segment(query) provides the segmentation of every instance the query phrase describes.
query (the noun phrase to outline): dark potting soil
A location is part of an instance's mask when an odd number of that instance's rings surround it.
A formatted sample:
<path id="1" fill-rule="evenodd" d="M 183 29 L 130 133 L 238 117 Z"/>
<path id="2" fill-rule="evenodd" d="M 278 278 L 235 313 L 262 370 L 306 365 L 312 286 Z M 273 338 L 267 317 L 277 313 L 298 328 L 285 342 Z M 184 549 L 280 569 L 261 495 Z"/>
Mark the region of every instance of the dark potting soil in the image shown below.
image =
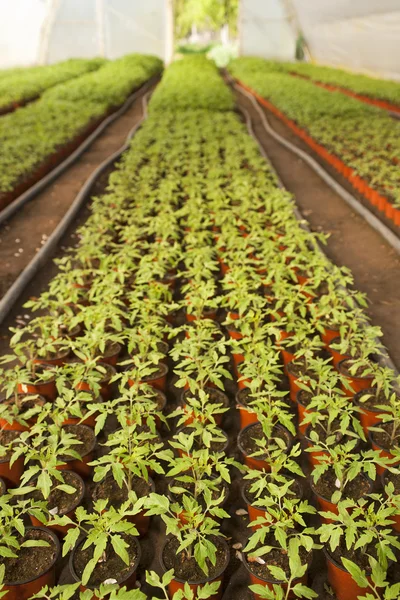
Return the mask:
<path id="1" fill-rule="evenodd" d="M 93 430 L 89 427 L 82 424 L 72 424 L 63 426 L 63 429 L 69 434 L 73 434 L 81 443 L 73 446 L 73 449 L 77 452 L 83 457 L 87 455 L 93 448 L 95 440 L 95 436 Z M 60 460 L 64 460 L 67 462 L 74 459 L 70 457 L 66 456 L 67 457 L 62 456 Z"/>
<path id="2" fill-rule="evenodd" d="M 185 551 L 177 552 L 179 545 L 179 541 L 175 538 L 171 538 L 167 543 L 163 551 L 163 559 L 167 570 L 174 569 L 175 577 L 193 583 L 200 583 L 207 579 L 211 579 L 219 576 L 223 569 L 226 559 L 226 552 L 225 547 L 217 537 L 210 537 L 211 540 L 215 545 L 217 549 L 216 554 L 216 564 L 212 565 L 208 560 L 209 573 L 207 575 L 202 571 L 193 557 L 188 559 Z"/>
<path id="3" fill-rule="evenodd" d="M 246 455 L 252 455 L 260 449 L 257 445 L 256 440 L 264 440 L 265 438 L 262 428 L 262 426 L 260 423 L 256 423 L 255 425 L 246 429 L 241 432 L 240 436 L 240 440 L 242 448 Z M 288 435 L 283 428 L 274 427 L 271 438 L 278 438 L 284 440 L 288 446 L 289 440 Z M 256 457 L 261 460 L 266 457 L 265 456 L 261 455 Z"/>
<path id="4" fill-rule="evenodd" d="M 308 392 L 304 390 L 299 390 L 297 398 L 300 404 L 304 406 L 308 406 L 312 401 L 314 397 L 314 393 Z"/>
<path id="5" fill-rule="evenodd" d="M 321 496 L 326 499 L 329 500 L 338 489 L 335 484 L 337 478 L 332 468 L 330 469 L 323 474 L 314 486 L 315 491 Z M 369 492 L 370 488 L 368 480 L 360 474 L 355 479 L 347 484 L 343 492 L 343 498 L 357 500 Z"/>
<path id="6" fill-rule="evenodd" d="M 63 471 L 64 484 L 75 487 L 75 492 L 71 494 L 68 493 L 59 489 L 52 490 L 47 500 L 47 508 L 50 510 L 57 508 L 58 510 L 53 514 L 63 515 L 68 513 L 76 507 L 82 495 L 83 489 L 83 482 L 73 471 Z M 37 500 L 42 501 L 44 496 L 38 491 L 33 494 L 33 495 Z M 57 486 L 62 483 L 53 479 L 53 485 Z"/>
<path id="7" fill-rule="evenodd" d="M 372 556 L 377 560 L 377 555 L 375 547 L 372 544 L 366 547 L 362 548 L 348 550 L 346 546 L 345 541 L 342 541 L 339 545 L 334 552 L 328 551 L 328 554 L 341 566 L 343 566 L 342 557 L 350 560 L 358 565 L 361 569 L 365 570 L 368 574 L 371 570 L 369 562 L 369 557 Z"/>
<path id="8" fill-rule="evenodd" d="M 391 444 L 391 436 L 393 432 L 393 423 L 381 423 L 376 426 L 380 428 L 384 431 L 378 432 L 373 432 L 372 437 L 373 439 L 378 445 L 387 450 L 390 450 L 395 447 L 398 447 L 400 442 L 400 434 L 398 433 L 395 440 L 395 444 Z"/>
<path id="9" fill-rule="evenodd" d="M 385 475 L 385 485 L 390 482 L 393 483 L 394 487 L 394 491 L 396 494 L 400 494 L 400 474 L 395 474 L 388 471 Z"/>
<path id="10" fill-rule="evenodd" d="M 17 402 L 14 394 L 8 398 L 0 398 L 0 404 L 4 404 L 9 407 L 12 407 L 18 403 L 19 407 L 18 412 L 19 416 L 23 418 L 23 415 L 29 410 L 37 405 L 37 404 L 42 405 L 47 401 L 42 397 L 38 395 L 28 394 L 18 394 Z M 30 398 L 26 400 L 25 398 Z"/>
<path id="11" fill-rule="evenodd" d="M 107 477 L 105 480 L 97 484 L 94 490 L 93 497 L 94 495 L 95 500 L 102 499 L 107 499 L 109 502 L 109 506 L 113 506 L 115 508 L 119 508 L 128 498 L 128 488 L 123 484 L 121 488 L 120 488 L 115 480 L 111 477 Z M 139 498 L 148 496 L 151 490 L 151 485 L 142 478 L 134 477 L 132 481 L 132 489 Z"/>
<path id="12" fill-rule="evenodd" d="M 12 430 L 1 430 L 0 433 L 0 446 L 7 446 L 12 442 L 18 438 L 20 434 L 20 432 Z M 11 450 L 12 451 L 6 453 L 5 455 L 0 457 L 0 461 L 5 461 L 10 459 L 13 451 Z"/>
<path id="13" fill-rule="evenodd" d="M 374 409 L 378 405 L 389 405 L 390 401 L 381 389 L 378 396 L 376 394 L 376 388 L 367 388 L 357 395 L 357 402 L 358 406 L 367 408 Z"/>
<path id="14" fill-rule="evenodd" d="M 245 495 L 245 496 L 252 506 L 257 506 L 257 502 L 266 499 L 270 496 L 267 490 L 259 495 L 258 496 L 255 492 L 251 492 L 250 489 L 253 484 L 252 480 L 245 483 L 243 490 Z M 290 497 L 290 499 L 301 499 L 303 495 L 301 484 L 297 480 L 293 479 L 289 490 L 286 497 Z"/>
<path id="15" fill-rule="evenodd" d="M 113 579 L 120 583 L 126 578 L 130 570 L 133 566 L 138 556 L 138 550 L 134 537 L 126 534 L 121 534 L 122 539 L 128 544 L 127 550 L 129 557 L 129 565 L 126 565 L 119 556 L 115 553 L 110 543 L 106 551 L 107 555 L 105 560 L 97 563 L 88 583 L 89 587 L 97 587 L 106 580 Z M 92 546 L 84 550 L 82 548 L 83 543 L 75 552 L 73 564 L 77 575 L 80 579 L 88 562 L 92 559 L 93 555 L 94 547 Z"/>
<path id="16" fill-rule="evenodd" d="M 22 547 L 17 553 L 19 558 L 10 558 L 0 557 L 0 564 L 5 564 L 5 573 L 4 582 L 13 584 L 34 579 L 42 575 L 49 569 L 55 558 L 57 553 L 57 549 L 52 538 L 47 532 L 37 529 L 31 529 L 26 532 L 25 536 L 19 538 L 19 542 L 22 543 L 28 540 L 37 540 L 46 541 L 50 545 L 45 547 Z"/>
<path id="17" fill-rule="evenodd" d="M 290 576 L 289 556 L 287 552 L 282 549 L 276 547 L 277 543 L 272 534 L 266 536 L 265 541 L 265 545 L 270 545 L 274 547 L 265 555 L 260 558 L 266 563 L 264 564 L 260 564 L 256 561 L 247 555 L 243 555 L 247 564 L 252 573 L 261 578 L 270 581 L 277 581 L 272 576 L 267 566 L 272 566 L 279 567 L 285 571 L 286 575 Z M 299 555 L 303 565 L 310 562 L 312 557 L 311 553 L 307 552 L 304 548 L 299 548 Z"/>
<path id="18" fill-rule="evenodd" d="M 356 369 L 355 373 L 350 372 L 351 364 L 352 366 L 352 361 L 348 360 L 341 362 L 340 369 L 341 373 L 345 376 L 351 378 L 360 378 L 371 377 L 371 375 L 364 374 L 367 369 L 366 368 L 361 366 Z"/>
<path id="19" fill-rule="evenodd" d="M 335 431 L 335 439 L 336 443 L 343 443 L 349 440 L 348 436 L 344 436 L 338 429 L 340 425 L 340 421 L 335 419 L 331 425 L 331 431 Z M 321 442 L 325 442 L 328 436 L 322 425 L 319 424 L 312 430 L 316 432 Z M 312 428 L 307 429 L 307 437 L 309 437 Z"/>
<path id="20" fill-rule="evenodd" d="M 111 342 L 107 341 L 105 345 L 104 353 L 98 354 L 103 358 L 109 358 L 116 355 L 117 354 L 121 351 L 121 345 L 115 342 Z"/>
<path id="21" fill-rule="evenodd" d="M 168 368 L 165 364 L 161 363 L 159 363 L 156 370 L 150 375 L 143 377 L 143 382 L 150 382 L 155 380 L 167 374 Z"/>

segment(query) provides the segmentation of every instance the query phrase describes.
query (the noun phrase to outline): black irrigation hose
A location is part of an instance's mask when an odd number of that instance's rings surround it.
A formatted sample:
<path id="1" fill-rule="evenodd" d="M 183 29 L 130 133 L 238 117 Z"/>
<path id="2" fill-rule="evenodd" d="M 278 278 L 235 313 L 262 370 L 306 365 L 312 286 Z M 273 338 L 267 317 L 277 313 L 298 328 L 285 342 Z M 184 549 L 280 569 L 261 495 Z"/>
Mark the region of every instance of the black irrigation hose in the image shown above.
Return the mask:
<path id="1" fill-rule="evenodd" d="M 275 139 L 280 144 L 298 156 L 305 162 L 328 184 L 330 188 L 346 202 L 353 210 L 363 217 L 372 228 L 383 237 L 396 252 L 400 255 L 400 238 L 395 234 L 371 212 L 367 209 L 350 193 L 344 188 L 316 161 L 309 154 L 287 140 L 275 131 L 271 126 L 265 114 L 252 94 L 243 89 L 229 78 L 231 82 L 236 89 L 250 100 L 261 119 L 263 126 L 267 133 Z"/>
<path id="2" fill-rule="evenodd" d="M 0 226 L 18 211 L 24 205 L 35 197 L 47 186 L 67 170 L 75 161 L 79 159 L 88 148 L 103 132 L 107 127 L 125 113 L 130 107 L 136 99 L 149 89 L 159 77 L 155 75 L 131 95 L 119 109 L 108 117 L 79 145 L 77 149 L 49 173 L 12 202 L 0 212 Z"/>
<path id="3" fill-rule="evenodd" d="M 268 155 L 255 134 L 249 112 L 244 107 L 239 107 L 239 109 L 245 117 L 246 124 L 249 134 L 254 138 L 258 145 L 262 155 L 268 163 L 272 171 L 275 175 L 279 183 L 279 187 L 284 188 L 282 181 L 281 181 L 277 172 L 271 163 Z M 381 353 L 378 357 L 379 363 L 383 366 L 390 368 L 397 376 L 399 373 L 389 354 L 386 349 L 382 344 L 378 338 L 376 341 Z M 310 231 L 306 221 L 297 207 L 293 207 L 294 212 L 296 219 L 300 222 L 303 229 Z M 315 249 L 323 255 L 327 262 L 327 266 L 329 270 L 330 261 L 321 246 L 315 241 Z M 262 123 L 267 132 L 270 131 Z"/>
<path id="4" fill-rule="evenodd" d="M 121 156 L 129 147 L 130 141 L 147 116 L 147 99 L 149 92 L 142 97 L 143 116 L 135 126 L 131 129 L 123 146 L 102 162 L 90 176 L 86 181 L 68 210 L 46 242 L 30 262 L 24 269 L 0 301 L 0 324 L 2 323 L 25 288 L 44 264 L 48 261 L 62 238 L 80 210 L 87 200 L 96 181 L 106 168 Z"/>

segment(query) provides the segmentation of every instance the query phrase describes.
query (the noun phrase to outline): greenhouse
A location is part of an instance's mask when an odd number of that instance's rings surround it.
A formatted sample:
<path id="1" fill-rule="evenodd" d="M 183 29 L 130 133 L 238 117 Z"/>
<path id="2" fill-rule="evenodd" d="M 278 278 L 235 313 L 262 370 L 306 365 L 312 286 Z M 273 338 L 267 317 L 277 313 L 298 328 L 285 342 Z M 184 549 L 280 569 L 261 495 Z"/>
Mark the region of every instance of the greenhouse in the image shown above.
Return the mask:
<path id="1" fill-rule="evenodd" d="M 0 599 L 12 600 L 400 600 L 400 37 L 400 6 L 395 0 L 340 2 L 322 0 L 178 0 L 0 0 Z"/>

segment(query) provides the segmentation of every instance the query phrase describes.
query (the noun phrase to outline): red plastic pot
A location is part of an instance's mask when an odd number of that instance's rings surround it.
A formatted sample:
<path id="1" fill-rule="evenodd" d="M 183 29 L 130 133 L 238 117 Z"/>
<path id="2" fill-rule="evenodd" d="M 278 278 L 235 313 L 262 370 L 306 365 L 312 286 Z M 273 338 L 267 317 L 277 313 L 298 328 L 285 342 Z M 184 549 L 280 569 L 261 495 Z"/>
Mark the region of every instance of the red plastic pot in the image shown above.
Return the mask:
<path id="1" fill-rule="evenodd" d="M 96 443 L 96 438 L 93 432 L 92 428 L 86 425 L 81 424 L 78 426 L 87 428 L 91 432 L 92 438 L 92 443 L 90 448 L 86 454 L 80 460 L 73 458 L 69 459 L 65 459 L 65 464 L 60 465 L 56 468 L 59 470 L 69 470 L 73 471 L 79 475 L 84 479 L 86 479 L 90 477 L 93 468 L 88 464 L 93 461 L 94 457 L 94 450 Z M 74 447 L 79 454 L 79 444 Z"/>
<path id="2" fill-rule="evenodd" d="M 70 354 L 70 349 L 66 349 L 58 356 L 56 358 L 52 358 L 46 359 L 38 357 L 32 361 L 36 364 L 44 365 L 57 366 L 61 366 L 65 364 Z"/>
<path id="3" fill-rule="evenodd" d="M 188 415 L 184 425 L 190 425 L 194 421 L 194 417 L 192 412 L 190 408 L 186 403 L 186 398 L 190 397 L 191 391 L 185 388 L 181 395 L 181 402 L 183 406 L 184 412 Z M 205 386 L 204 392 L 210 394 L 216 394 L 220 397 L 222 401 L 221 403 L 225 409 L 229 407 L 229 398 L 222 391 L 210 386 Z M 214 415 L 215 423 L 219 426 L 221 425 L 223 418 L 226 413 L 219 413 Z M 210 402 L 214 403 L 218 403 L 218 401 L 210 399 Z"/>
<path id="4" fill-rule="evenodd" d="M 52 380 L 42 382 L 38 382 L 34 384 L 30 383 L 26 383 L 18 384 L 17 388 L 17 392 L 22 394 L 39 395 L 44 397 L 50 401 L 54 401 L 57 396 L 57 391 L 56 386 L 55 379 L 50 379 Z"/>
<path id="5" fill-rule="evenodd" d="M 120 352 L 121 352 L 121 346 L 118 342 L 112 345 L 115 346 L 114 351 L 110 356 L 102 356 L 100 360 L 103 363 L 110 365 L 114 367 L 117 365 Z"/>
<path id="6" fill-rule="evenodd" d="M 110 399 L 111 395 L 111 386 L 110 381 L 116 373 L 116 370 L 113 366 L 106 363 L 99 362 L 98 364 L 103 367 L 107 368 L 107 372 L 104 376 L 99 382 L 100 388 L 100 394 L 102 398 L 106 401 Z M 83 391 L 93 391 L 88 383 L 84 382 L 81 382 L 76 385 L 76 389 Z"/>
<path id="7" fill-rule="evenodd" d="M 171 597 L 180 590 L 184 590 L 185 584 L 187 583 L 192 591 L 196 594 L 198 588 L 205 585 L 207 583 L 221 582 L 221 584 L 217 593 L 210 596 L 209 600 L 220 600 L 222 596 L 222 583 L 224 573 L 229 563 L 230 557 L 229 547 L 223 538 L 218 538 L 219 542 L 221 542 L 225 550 L 226 554 L 225 560 L 219 572 L 212 578 L 205 576 L 200 582 L 185 581 L 177 577 L 175 577 L 168 586 L 169 595 Z M 164 559 L 164 553 L 171 538 L 167 539 L 162 548 L 160 554 L 160 561 L 163 572 L 167 572 L 167 568 Z"/>
<path id="8" fill-rule="evenodd" d="M 321 495 L 317 492 L 314 485 L 311 479 L 310 485 L 317 502 L 318 508 L 321 511 L 331 512 L 335 514 L 338 514 L 337 504 L 332 502 Z M 373 482 L 368 479 L 368 478 L 363 476 L 366 481 L 367 481 L 369 485 L 369 489 L 367 495 L 373 491 Z M 321 516 L 322 522 L 327 523 L 331 523 L 332 521 Z"/>
<path id="9" fill-rule="evenodd" d="M 307 429 L 308 425 L 306 424 L 302 424 L 302 423 L 305 418 L 311 411 L 308 410 L 306 406 L 301 403 L 299 399 L 300 397 L 301 392 L 297 392 L 296 397 L 297 408 L 298 414 L 298 430 L 299 434 L 304 435 Z"/>
<path id="10" fill-rule="evenodd" d="M 267 579 L 258 576 L 253 573 L 249 564 L 245 556 L 244 555 L 243 564 L 249 576 L 251 585 L 259 585 L 268 589 L 273 590 L 274 585 L 279 585 L 286 592 L 287 588 L 287 584 L 273 579 L 272 577 Z M 293 583 L 306 585 L 308 580 L 308 573 L 306 572 L 303 577 L 297 579 L 293 581 Z M 297 597 L 295 595 L 293 592 L 289 592 L 288 598 L 291 600 Z M 257 594 L 253 594 L 254 596 L 254 600 L 262 600 L 261 596 Z M 310 563 L 311 565 L 311 558 Z"/>
<path id="11" fill-rule="evenodd" d="M 12 421 L 11 423 L 4 419 L 0 417 L 0 430 L 10 430 L 19 431 L 24 432 L 22 431 L 27 431 L 33 426 L 37 419 L 35 418 L 29 419 L 26 426 L 22 424 L 17 421 Z M 43 405 L 47 400 L 43 397 L 38 396 L 39 400 L 38 400 L 37 404 Z M 1 398 L 0 403 L 2 403 L 6 400 Z M 18 394 L 21 395 L 30 395 L 28 394 Z"/>
<path id="12" fill-rule="evenodd" d="M 338 564 L 329 553 L 328 551 L 324 550 L 327 566 L 328 576 L 328 580 L 334 591 L 338 600 L 354 600 L 358 598 L 358 596 L 365 595 L 365 589 L 358 586 L 348 571 L 343 566 Z"/>
<path id="13" fill-rule="evenodd" d="M 336 338 L 333 338 L 328 346 L 328 350 L 332 356 L 333 362 L 334 367 L 337 369 L 340 362 L 346 359 L 350 358 L 350 356 L 348 355 L 344 355 L 332 348 L 332 343 L 337 343 L 341 342 L 339 337 L 334 337 Z"/>
<path id="14" fill-rule="evenodd" d="M 249 388 L 244 388 L 243 390 L 239 390 L 236 395 L 236 406 L 239 412 L 240 420 L 240 424 L 241 430 L 252 424 L 258 422 L 258 418 L 256 413 L 241 402 L 241 392 Z"/>
<path id="15" fill-rule="evenodd" d="M 321 333 L 321 338 L 327 348 L 331 342 L 339 337 L 339 333 L 338 330 L 329 328 L 330 327 L 325 327 L 323 333 Z"/>
<path id="16" fill-rule="evenodd" d="M 369 441 L 373 449 L 374 450 L 379 452 L 382 458 L 389 458 L 389 459 L 393 458 L 393 454 L 389 451 L 378 444 L 374 439 L 374 432 L 369 432 L 368 435 Z M 376 470 L 378 475 L 383 475 L 385 468 L 376 464 Z M 400 460 L 390 465 L 395 466 L 400 464 Z"/>
<path id="17" fill-rule="evenodd" d="M 244 458 L 245 465 L 251 469 L 261 470 L 265 470 L 266 472 L 270 472 L 270 465 L 267 461 L 260 458 L 254 457 L 249 456 L 246 452 L 244 448 L 242 440 L 244 435 L 258 424 L 258 422 L 252 423 L 240 431 L 237 439 L 237 443 L 238 447 Z M 280 425 L 276 425 L 276 429 L 278 429 L 284 433 L 287 440 L 287 451 L 292 446 L 293 439 L 290 433 L 284 427 Z"/>
<path id="18" fill-rule="evenodd" d="M 299 377 L 291 373 L 291 365 L 293 364 L 293 360 L 287 364 L 287 366 L 286 371 L 289 379 L 290 391 L 290 399 L 294 402 L 296 402 L 296 398 L 297 394 L 301 389 L 296 383 L 299 378 Z"/>
<path id="19" fill-rule="evenodd" d="M 54 558 L 51 564 L 45 572 L 32 579 L 15 583 L 4 582 L 3 591 L 7 591 L 6 600 L 27 600 L 32 596 L 40 592 L 41 589 L 45 586 L 53 587 L 55 584 L 55 566 L 60 554 L 60 544 L 56 535 L 50 530 L 41 526 L 42 527 L 26 527 L 26 532 L 33 529 L 39 529 L 42 531 L 46 532 L 54 545 L 56 550 Z"/>
<path id="20" fill-rule="evenodd" d="M 355 394 L 353 401 L 357 406 L 361 408 L 362 412 L 360 412 L 359 416 L 366 438 L 369 434 L 369 429 L 377 424 L 382 422 L 382 417 L 385 411 L 381 409 L 369 407 L 365 406 L 360 400 L 363 395 L 370 390 L 373 394 L 373 388 L 367 388 Z"/>
<path id="21" fill-rule="evenodd" d="M 345 395 L 352 398 L 355 394 L 372 386 L 372 383 L 374 379 L 373 375 L 369 376 L 359 377 L 348 375 L 344 368 L 348 358 L 339 362 L 338 367 L 339 372 L 347 379 L 350 384 L 350 389 L 348 389 L 343 386 L 342 388 Z"/>
<path id="22" fill-rule="evenodd" d="M 135 587 L 136 579 L 136 573 L 141 557 L 141 548 L 139 542 L 136 538 L 132 537 L 136 546 L 137 557 L 134 563 L 126 573 L 124 577 L 118 578 L 118 573 L 114 573 L 114 577 L 120 586 L 126 586 L 127 590 L 131 590 Z M 74 564 L 74 559 L 77 551 L 87 538 L 83 537 L 78 542 L 70 556 L 69 565 L 70 572 L 75 582 L 80 582 L 81 580 L 76 571 Z M 95 589 L 88 584 L 85 586 L 81 584 L 80 587 L 80 592 Z M 95 600 L 94 596 L 91 600 Z"/>
<path id="23" fill-rule="evenodd" d="M 18 458 L 10 468 L 10 461 L 7 459 L 0 459 L 0 477 L 5 480 L 6 484 L 7 484 L 11 487 L 18 487 L 20 482 L 21 477 L 24 471 L 24 458 Z"/>
<path id="24" fill-rule="evenodd" d="M 78 474 L 74 472 L 75 477 L 79 479 L 81 486 L 81 493 L 72 509 L 66 513 L 58 513 L 58 516 L 63 516 L 65 515 L 74 520 L 75 514 L 77 508 L 81 503 L 85 494 L 85 485 L 83 480 Z M 62 526 L 55 524 L 57 525 L 46 526 L 51 530 L 55 532 L 59 537 L 63 538 L 67 533 L 73 526 L 69 525 Z M 32 526 L 39 527 L 43 525 L 41 522 L 32 515 L 29 515 Z"/>
<path id="25" fill-rule="evenodd" d="M 164 393 L 166 392 L 166 387 L 168 368 L 164 363 L 159 363 L 158 367 L 161 372 L 161 375 L 157 374 L 149 376 L 143 379 L 142 383 L 146 383 L 159 390 Z M 130 386 L 134 386 L 134 381 L 129 378 L 128 383 Z"/>

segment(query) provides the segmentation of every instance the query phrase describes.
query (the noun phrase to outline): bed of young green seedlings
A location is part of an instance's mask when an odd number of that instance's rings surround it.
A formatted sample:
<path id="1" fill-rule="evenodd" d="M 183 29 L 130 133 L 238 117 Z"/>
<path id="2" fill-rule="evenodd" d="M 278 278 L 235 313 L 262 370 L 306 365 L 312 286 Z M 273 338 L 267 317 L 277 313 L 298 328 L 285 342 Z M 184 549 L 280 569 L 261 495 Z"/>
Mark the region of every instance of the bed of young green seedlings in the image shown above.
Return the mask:
<path id="1" fill-rule="evenodd" d="M 101 67 L 106 61 L 100 57 L 95 59 L 72 59 L 49 66 L 35 67 L 28 69 L 13 69 L 9 74 L 5 73 L 0 79 L 0 110 L 30 101 L 37 98 L 46 90 L 54 86 L 97 69 Z"/>
<path id="2" fill-rule="evenodd" d="M 269 100 L 288 117 L 308 132 L 311 137 L 352 169 L 354 174 L 366 180 L 371 188 L 389 198 L 396 206 L 400 206 L 399 190 L 400 186 L 398 163 L 400 156 L 399 136 L 400 124 L 382 111 L 372 106 L 362 103 L 339 92 L 331 92 L 312 85 L 305 80 L 294 78 L 287 73 L 271 71 L 269 60 L 264 67 L 262 59 L 241 58 L 233 61 L 229 67 L 231 74 Z"/>
<path id="3" fill-rule="evenodd" d="M 231 110 L 235 107 L 232 95 L 221 79 L 213 63 L 202 55 L 195 55 L 186 57 L 173 63 L 166 72 L 162 85 L 157 88 L 152 98 L 151 111 L 170 109 L 175 111 L 193 109 L 204 109 L 214 111 Z"/>
<path id="4" fill-rule="evenodd" d="M 315 82 L 319 82 L 344 88 L 357 94 L 364 95 L 372 99 L 377 99 L 384 100 L 395 105 L 400 105 L 400 87 L 399 82 L 372 77 L 359 73 L 355 73 L 336 68 L 309 63 L 301 62 L 285 62 L 269 61 L 254 57 L 245 58 L 247 69 L 251 68 L 253 71 L 262 69 L 266 72 L 297 73 L 310 79 Z"/>
<path id="5" fill-rule="evenodd" d="M 5 592 L 17 597 L 68 600 L 76 593 L 83 599 L 142 600 L 160 598 L 176 600 L 220 599 L 228 582 L 223 572 L 239 558 L 254 599 L 318 598 L 344 600 L 392 600 L 400 595 L 397 554 L 399 550 L 400 480 L 399 470 L 400 402 L 394 390 L 394 374 L 377 363 L 379 329 L 369 324 L 363 311 L 365 296 L 353 290 L 351 273 L 328 263 L 315 246 L 325 236 L 306 231 L 294 217 L 292 196 L 282 189 L 243 124 L 233 112 L 192 110 L 178 112 L 158 110 L 153 104 L 151 115 L 110 177 L 106 193 L 93 201 L 91 216 L 79 231 L 80 243 L 58 261 L 59 271 L 45 292 L 26 303 L 33 316 L 25 327 L 14 330 L 10 356 L 3 356 L 1 422 L 0 571 Z M 141 564 L 141 548 L 155 526 L 151 547 L 161 566 L 156 572 Z M 69 583 L 55 588 L 54 565 L 60 564 L 59 552 L 69 560 Z M 234 527 L 235 495 L 241 497 L 239 514 L 248 514 L 245 534 Z M 327 570 L 326 591 L 315 592 L 314 569 Z M 142 586 L 135 588 L 136 570 Z"/>
<path id="6" fill-rule="evenodd" d="M 20 183 L 30 176 L 59 150 L 62 146 L 75 139 L 92 124 L 105 116 L 107 112 L 123 103 L 132 92 L 152 76 L 161 71 L 162 63 L 158 58 L 146 55 L 130 55 L 106 64 L 97 70 L 47 90 L 38 101 L 0 118 L 0 194 L 10 192 Z"/>

